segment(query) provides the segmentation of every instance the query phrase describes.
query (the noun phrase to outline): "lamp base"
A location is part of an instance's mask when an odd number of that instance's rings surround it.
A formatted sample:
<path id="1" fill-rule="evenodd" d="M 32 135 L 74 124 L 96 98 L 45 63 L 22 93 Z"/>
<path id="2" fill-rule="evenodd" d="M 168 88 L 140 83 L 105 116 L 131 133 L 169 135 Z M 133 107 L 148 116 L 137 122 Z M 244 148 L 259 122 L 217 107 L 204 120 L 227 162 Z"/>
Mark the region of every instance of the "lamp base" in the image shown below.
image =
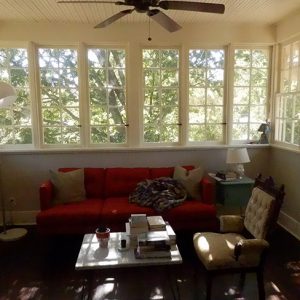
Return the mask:
<path id="1" fill-rule="evenodd" d="M 26 235 L 27 234 L 27 230 L 23 228 L 13 228 L 15 229 L 10 229 L 5 231 L 5 232 L 0 233 L 0 241 L 14 241 L 20 239 Z"/>
<path id="2" fill-rule="evenodd" d="M 236 171 L 237 177 L 238 179 L 242 179 L 244 176 L 244 168 L 243 164 L 237 164 L 236 167 Z"/>

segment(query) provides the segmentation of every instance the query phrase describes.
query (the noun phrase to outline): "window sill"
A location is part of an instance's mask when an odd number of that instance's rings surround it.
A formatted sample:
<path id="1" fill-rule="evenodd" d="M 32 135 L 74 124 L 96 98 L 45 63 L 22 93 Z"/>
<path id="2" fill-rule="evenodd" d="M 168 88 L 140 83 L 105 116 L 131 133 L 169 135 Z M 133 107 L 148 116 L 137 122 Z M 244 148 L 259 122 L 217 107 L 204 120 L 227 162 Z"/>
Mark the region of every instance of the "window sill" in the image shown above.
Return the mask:
<path id="1" fill-rule="evenodd" d="M 196 151 L 207 150 L 220 149 L 236 148 L 245 147 L 249 149 L 254 148 L 268 148 L 274 145 L 266 144 L 240 144 L 238 145 L 208 145 L 170 146 L 151 146 L 129 147 L 114 147 L 92 148 L 63 148 L 31 149 L 0 149 L 0 154 L 42 154 L 69 153 L 85 153 L 108 152 L 150 152 L 177 151 Z"/>

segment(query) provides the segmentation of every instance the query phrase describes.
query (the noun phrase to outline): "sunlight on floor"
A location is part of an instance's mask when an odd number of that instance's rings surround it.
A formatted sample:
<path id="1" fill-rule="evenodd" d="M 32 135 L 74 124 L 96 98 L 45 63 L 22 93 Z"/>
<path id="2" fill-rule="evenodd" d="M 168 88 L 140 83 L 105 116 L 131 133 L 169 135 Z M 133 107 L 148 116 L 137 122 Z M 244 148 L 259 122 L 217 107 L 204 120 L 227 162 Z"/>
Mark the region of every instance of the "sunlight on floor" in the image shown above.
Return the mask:
<path id="1" fill-rule="evenodd" d="M 95 288 L 94 293 L 93 299 L 106 299 L 106 297 L 114 291 L 115 285 L 114 280 L 115 282 L 115 278 L 106 278 L 104 282 L 105 283 L 103 283 L 99 285 Z"/>
<path id="2" fill-rule="evenodd" d="M 34 299 L 34 298 L 37 294 L 39 290 L 39 288 L 37 287 L 22 287 L 19 292 L 18 299 L 23 300 L 25 300 Z"/>
<path id="3" fill-rule="evenodd" d="M 151 291 L 151 295 L 149 299 L 153 300 L 157 300 L 164 299 L 163 293 L 161 289 L 162 288 L 156 287 L 152 290 L 154 291 Z"/>
<path id="4" fill-rule="evenodd" d="M 282 293 L 279 288 L 275 283 L 271 281 L 272 282 L 269 282 L 270 285 L 272 289 L 272 294 L 270 295 L 265 299 L 269 300 L 285 300 L 287 299 Z"/>
<path id="5" fill-rule="evenodd" d="M 223 294 L 226 296 L 234 296 L 234 299 L 237 300 L 244 300 L 245 298 L 241 296 L 237 296 L 240 294 L 237 287 L 233 286 L 231 287 L 229 287 L 227 291 Z"/>

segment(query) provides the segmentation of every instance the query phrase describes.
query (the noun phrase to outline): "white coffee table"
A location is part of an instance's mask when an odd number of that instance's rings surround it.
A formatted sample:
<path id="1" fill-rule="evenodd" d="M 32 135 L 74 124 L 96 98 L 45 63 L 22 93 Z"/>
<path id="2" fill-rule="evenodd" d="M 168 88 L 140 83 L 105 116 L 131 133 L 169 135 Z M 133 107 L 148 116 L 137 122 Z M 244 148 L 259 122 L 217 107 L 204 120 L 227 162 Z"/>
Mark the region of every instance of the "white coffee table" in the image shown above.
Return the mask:
<path id="1" fill-rule="evenodd" d="M 118 232 L 112 232 L 110 235 L 110 239 L 108 244 L 108 248 L 101 248 L 95 234 L 85 234 L 83 240 L 77 260 L 75 267 L 76 270 L 99 269 L 131 267 L 165 265 L 182 264 L 182 258 L 177 245 L 171 245 L 171 258 L 158 258 L 136 259 L 134 253 L 134 245 L 130 245 L 128 249 L 120 251 L 119 249 L 121 237 L 123 239 L 126 233 Z M 129 244 L 129 238 L 127 235 L 127 244 Z"/>

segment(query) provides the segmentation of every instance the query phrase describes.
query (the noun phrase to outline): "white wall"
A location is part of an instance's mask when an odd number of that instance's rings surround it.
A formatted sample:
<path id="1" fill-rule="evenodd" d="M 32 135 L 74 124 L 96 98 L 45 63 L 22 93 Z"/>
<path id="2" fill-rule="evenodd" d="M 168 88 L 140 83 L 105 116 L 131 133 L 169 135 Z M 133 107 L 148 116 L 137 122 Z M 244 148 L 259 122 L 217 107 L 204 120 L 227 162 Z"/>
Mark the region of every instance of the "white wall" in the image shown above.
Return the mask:
<path id="1" fill-rule="evenodd" d="M 300 34 L 300 10 L 292 15 L 287 17 L 276 25 L 276 41 L 278 42 L 282 42 L 288 39 L 293 38 L 298 35 Z"/>
<path id="2" fill-rule="evenodd" d="M 151 45 L 157 43 L 165 43 L 168 45 L 179 45 L 184 43 L 186 45 L 195 43 L 203 45 L 207 44 L 224 45 L 231 43 L 273 43 L 275 40 L 275 32 L 274 28 L 269 26 L 237 25 L 222 23 L 196 24 L 185 24 L 181 30 L 174 33 L 170 33 L 154 23 L 151 23 L 151 33 L 152 41 L 148 42 L 148 23 L 143 24 L 139 23 L 130 25 L 114 24 L 104 29 L 94 29 L 92 25 L 82 24 L 75 24 L 71 25 L 61 24 L 44 24 L 0 23 L 0 41 L 31 41 L 43 43 L 58 42 L 80 42 L 93 43 L 98 42 L 135 43 Z"/>
<path id="3" fill-rule="evenodd" d="M 270 155 L 270 173 L 276 177 L 280 183 L 284 183 L 286 192 L 286 195 L 279 220 L 280 224 L 290 231 L 292 233 L 300 240 L 300 191 L 299 187 L 300 169 L 300 153 L 299 149 L 295 151 L 277 148 L 272 148 Z M 291 40 L 295 38 L 299 40 L 300 34 L 300 11 L 298 11 L 278 23 L 276 27 L 276 41 L 279 43 Z"/>
<path id="4" fill-rule="evenodd" d="M 300 171 L 300 152 L 295 152 L 289 151 L 273 147 L 270 152 L 269 160 L 270 164 L 269 172 L 275 177 L 277 182 L 285 185 L 285 190 L 286 194 L 283 205 L 282 210 L 279 221 L 281 225 L 285 227 L 297 237 L 300 239 L 300 191 L 299 187 Z"/>

